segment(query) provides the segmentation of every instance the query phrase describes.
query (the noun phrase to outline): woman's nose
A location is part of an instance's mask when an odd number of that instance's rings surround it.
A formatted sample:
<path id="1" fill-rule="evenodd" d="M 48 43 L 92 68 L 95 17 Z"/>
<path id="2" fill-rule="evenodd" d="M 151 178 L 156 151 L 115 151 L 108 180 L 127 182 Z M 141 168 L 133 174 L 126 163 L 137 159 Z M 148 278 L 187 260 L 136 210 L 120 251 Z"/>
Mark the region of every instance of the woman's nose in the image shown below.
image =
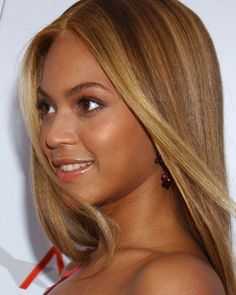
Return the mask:
<path id="1" fill-rule="evenodd" d="M 46 140 L 46 145 L 51 149 L 59 147 L 61 145 L 73 145 L 77 143 L 79 139 L 78 130 L 76 124 L 75 119 L 73 119 L 69 116 L 56 116 L 53 121 L 48 127 L 48 129 L 45 140 Z"/>

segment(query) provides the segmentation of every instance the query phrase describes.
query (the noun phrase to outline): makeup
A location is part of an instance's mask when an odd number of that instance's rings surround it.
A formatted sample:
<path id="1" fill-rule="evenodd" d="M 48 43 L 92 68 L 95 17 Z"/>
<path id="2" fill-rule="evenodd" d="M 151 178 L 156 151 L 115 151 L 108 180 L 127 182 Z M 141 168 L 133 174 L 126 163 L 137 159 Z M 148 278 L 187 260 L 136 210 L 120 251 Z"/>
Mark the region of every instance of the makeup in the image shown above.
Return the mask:
<path id="1" fill-rule="evenodd" d="M 61 165 L 60 168 L 56 168 L 56 174 L 60 181 L 65 182 L 71 182 L 76 178 L 80 176 L 88 171 L 92 168 L 93 164 L 93 162 L 89 162 L 85 165 L 73 164 Z M 81 167 L 77 167 L 77 165 L 79 166 Z"/>

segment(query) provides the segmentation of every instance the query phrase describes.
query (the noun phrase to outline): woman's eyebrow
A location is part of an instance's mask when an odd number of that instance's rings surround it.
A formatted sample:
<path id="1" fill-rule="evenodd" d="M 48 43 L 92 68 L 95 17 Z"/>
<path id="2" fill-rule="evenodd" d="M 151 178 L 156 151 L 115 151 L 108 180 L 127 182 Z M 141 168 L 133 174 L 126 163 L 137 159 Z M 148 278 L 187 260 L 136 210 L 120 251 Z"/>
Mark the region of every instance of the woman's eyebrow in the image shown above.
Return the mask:
<path id="1" fill-rule="evenodd" d="M 85 89 L 91 88 L 93 87 L 100 88 L 106 91 L 111 92 L 110 90 L 101 84 L 96 82 L 86 82 L 84 83 L 80 83 L 65 91 L 64 95 L 66 98 L 75 94 Z M 39 85 L 37 92 L 37 93 L 46 98 L 51 99 L 52 99 L 50 95 L 44 90 Z"/>
<path id="2" fill-rule="evenodd" d="M 39 96 L 39 95 L 45 98 L 52 100 L 52 99 L 48 93 L 45 92 L 47 91 L 45 91 L 39 86 L 37 90 L 37 96 Z"/>
<path id="3" fill-rule="evenodd" d="M 103 89 L 104 90 L 110 92 L 110 90 L 106 88 L 106 87 L 99 83 L 95 82 L 84 82 L 86 83 L 82 83 L 78 84 L 71 88 L 65 91 L 65 97 L 68 97 L 85 89 L 94 87 Z"/>

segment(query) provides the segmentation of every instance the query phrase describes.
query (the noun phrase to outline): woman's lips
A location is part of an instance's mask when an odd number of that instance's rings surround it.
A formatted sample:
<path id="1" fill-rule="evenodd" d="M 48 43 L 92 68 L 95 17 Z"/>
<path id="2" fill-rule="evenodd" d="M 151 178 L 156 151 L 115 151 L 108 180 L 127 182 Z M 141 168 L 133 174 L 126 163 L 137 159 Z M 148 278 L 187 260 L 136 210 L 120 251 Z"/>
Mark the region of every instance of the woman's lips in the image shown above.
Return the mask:
<path id="1" fill-rule="evenodd" d="M 93 163 L 88 166 L 82 167 L 81 167 L 72 171 L 66 171 L 66 172 L 61 170 L 60 168 L 56 168 L 56 172 L 57 176 L 61 182 L 72 182 L 76 177 L 80 176 L 85 173 L 92 168 L 93 164 Z"/>

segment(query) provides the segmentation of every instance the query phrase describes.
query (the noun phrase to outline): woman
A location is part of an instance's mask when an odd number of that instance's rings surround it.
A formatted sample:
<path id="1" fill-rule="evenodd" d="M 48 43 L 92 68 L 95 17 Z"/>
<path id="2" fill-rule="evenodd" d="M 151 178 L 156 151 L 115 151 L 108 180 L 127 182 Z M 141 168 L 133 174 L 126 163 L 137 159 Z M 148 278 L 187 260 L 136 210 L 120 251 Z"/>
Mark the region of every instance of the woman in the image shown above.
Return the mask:
<path id="1" fill-rule="evenodd" d="M 62 280 L 44 294 L 136 294 L 236 294 L 230 239 L 230 215 L 235 212 L 235 206 L 228 196 L 223 153 L 222 92 L 219 69 L 213 44 L 203 24 L 195 14 L 176 0 L 81 0 L 68 9 L 64 14 L 34 37 L 26 53 L 22 72 L 21 91 L 21 105 L 32 142 L 32 162 L 33 184 L 37 211 L 48 237 L 60 250 L 71 258 L 72 262 L 63 272 Z"/>

